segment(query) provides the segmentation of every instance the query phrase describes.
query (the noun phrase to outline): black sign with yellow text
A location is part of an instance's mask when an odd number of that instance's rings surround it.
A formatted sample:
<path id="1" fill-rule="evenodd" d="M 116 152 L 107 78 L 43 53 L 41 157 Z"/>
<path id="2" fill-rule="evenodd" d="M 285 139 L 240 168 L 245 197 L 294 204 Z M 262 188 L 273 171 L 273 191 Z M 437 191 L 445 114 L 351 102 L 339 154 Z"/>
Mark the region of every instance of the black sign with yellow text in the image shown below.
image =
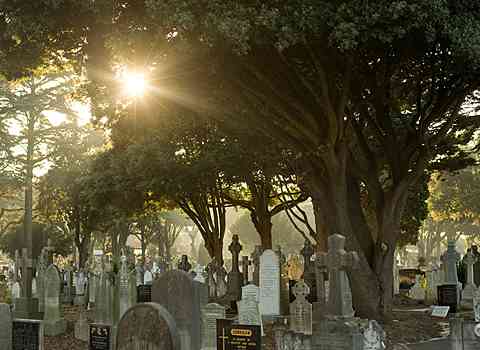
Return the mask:
<path id="1" fill-rule="evenodd" d="M 217 350 L 261 350 L 261 327 L 259 326 L 233 324 L 232 320 L 218 319 L 217 322 Z"/>

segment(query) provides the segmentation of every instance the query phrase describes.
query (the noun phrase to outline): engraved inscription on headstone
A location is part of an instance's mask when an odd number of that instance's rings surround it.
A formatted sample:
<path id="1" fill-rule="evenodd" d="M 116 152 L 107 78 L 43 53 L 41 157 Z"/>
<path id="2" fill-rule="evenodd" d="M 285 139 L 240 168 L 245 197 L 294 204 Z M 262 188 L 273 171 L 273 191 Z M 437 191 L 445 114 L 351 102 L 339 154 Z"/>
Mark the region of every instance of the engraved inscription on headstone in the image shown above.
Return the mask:
<path id="1" fill-rule="evenodd" d="M 116 335 L 116 350 L 132 350 L 136 349 L 153 350 L 180 350 L 180 341 L 173 318 L 165 308 L 155 303 L 143 303 L 134 306 L 126 311 L 118 324 Z"/>
<path id="2" fill-rule="evenodd" d="M 306 299 L 306 298 L 310 292 L 309 286 L 303 281 L 299 281 L 295 286 L 293 292 L 296 298 L 290 305 L 290 328 L 293 332 L 297 333 L 306 334 L 312 334 L 312 306 Z"/>
<path id="3" fill-rule="evenodd" d="M 261 350 L 261 330 L 259 326 L 245 325 L 239 325 L 233 324 L 231 320 L 218 319 L 217 322 L 217 350 Z"/>
<path id="4" fill-rule="evenodd" d="M 202 350 L 216 350 L 216 325 L 217 319 L 225 319 L 226 315 L 225 307 L 215 303 L 211 303 L 204 306 L 202 310 Z"/>
<path id="5" fill-rule="evenodd" d="M 265 250 L 260 258 L 260 311 L 262 316 L 264 315 L 271 316 L 280 315 L 280 264 L 278 255 L 272 250 Z"/>
<path id="6" fill-rule="evenodd" d="M 111 336 L 111 328 L 109 325 L 95 324 L 90 324 L 90 331 L 89 350 L 110 350 Z"/>

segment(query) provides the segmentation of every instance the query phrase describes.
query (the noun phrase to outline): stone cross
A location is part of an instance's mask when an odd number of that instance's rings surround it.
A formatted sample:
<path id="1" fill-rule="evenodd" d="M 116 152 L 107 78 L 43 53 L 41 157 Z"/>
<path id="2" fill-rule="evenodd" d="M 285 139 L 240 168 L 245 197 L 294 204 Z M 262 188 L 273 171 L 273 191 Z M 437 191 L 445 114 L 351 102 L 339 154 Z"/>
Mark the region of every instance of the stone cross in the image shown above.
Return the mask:
<path id="1" fill-rule="evenodd" d="M 189 262 L 188 260 L 188 256 L 186 255 L 182 255 L 181 258 L 181 260 L 178 265 L 178 269 L 183 271 L 188 272 L 191 270 L 192 266 Z"/>
<path id="2" fill-rule="evenodd" d="M 463 290 L 462 297 L 465 300 L 472 301 L 475 292 L 477 288 L 474 281 L 474 265 L 477 261 L 477 259 L 470 249 L 469 249 L 467 253 L 463 259 L 463 261 L 466 265 L 467 274 L 467 278 L 465 286 Z"/>
<path id="3" fill-rule="evenodd" d="M 229 250 L 232 255 L 232 268 L 227 277 L 228 289 L 229 296 L 233 300 L 240 300 L 241 296 L 241 288 L 243 284 L 243 276 L 240 271 L 239 266 L 239 255 L 242 249 L 242 245 L 239 243 L 239 239 L 238 235 L 233 235 L 232 242 L 229 246 Z"/>
<path id="4" fill-rule="evenodd" d="M 251 256 L 252 262 L 254 267 L 253 276 L 253 281 L 255 285 L 259 286 L 259 282 L 260 264 L 260 257 L 262 254 L 262 247 L 258 244 L 256 247 L 255 245 L 255 249 Z"/>
<path id="5" fill-rule="evenodd" d="M 321 268 L 327 268 L 329 272 L 329 295 L 327 307 L 327 313 L 332 316 L 353 317 L 354 313 L 352 305 L 350 285 L 346 273 L 346 269 L 356 269 L 359 263 L 359 258 L 356 252 L 346 252 L 344 248 L 345 244 L 345 237 L 336 233 L 328 238 L 328 253 L 322 253 L 318 254 L 316 261 L 317 266 Z"/>
<path id="6" fill-rule="evenodd" d="M 445 270 L 445 284 L 449 284 L 458 285 L 457 263 L 460 259 L 460 255 L 455 249 L 455 240 L 449 240 L 448 242 L 447 251 L 441 256 L 441 260 L 444 266 Z"/>
<path id="7" fill-rule="evenodd" d="M 22 277 L 21 282 L 22 280 L 21 296 L 30 298 L 32 294 L 32 285 L 31 283 L 32 281 L 28 279 L 27 275 L 27 270 L 32 268 L 33 264 L 32 259 L 28 258 L 28 252 L 27 248 L 23 248 L 22 251 L 21 262 L 21 269 Z"/>

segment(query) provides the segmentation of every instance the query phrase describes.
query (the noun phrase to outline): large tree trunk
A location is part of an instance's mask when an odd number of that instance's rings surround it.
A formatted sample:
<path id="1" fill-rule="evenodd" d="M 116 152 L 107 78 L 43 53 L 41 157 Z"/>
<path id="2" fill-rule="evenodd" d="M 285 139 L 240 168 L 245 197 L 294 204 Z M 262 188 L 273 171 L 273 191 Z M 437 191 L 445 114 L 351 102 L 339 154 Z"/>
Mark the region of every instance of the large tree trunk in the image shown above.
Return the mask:
<path id="1" fill-rule="evenodd" d="M 325 227 L 329 234 L 340 234 L 346 236 L 346 251 L 357 251 L 360 259 L 360 266 L 355 270 L 348 273 L 351 284 L 354 308 L 358 316 L 379 320 L 387 318 L 390 313 L 392 303 L 393 283 L 392 272 L 395 246 L 407 192 L 397 191 L 398 195 L 387 197 L 382 207 L 376 208 L 376 227 L 372 228 L 368 224 L 362 209 L 359 188 L 359 181 L 350 174 L 347 168 L 347 154 L 337 150 L 336 154 L 331 152 L 329 159 L 322 159 L 326 164 L 327 174 L 314 173 L 306 180 L 312 195 L 313 202 L 320 205 L 314 205 L 315 216 Z"/>
<path id="2" fill-rule="evenodd" d="M 257 212 L 251 212 L 251 218 L 256 230 L 260 237 L 261 243 L 263 250 L 272 249 L 273 244 L 272 241 L 272 226 L 271 217 L 268 213 L 264 212 L 265 213 L 261 213 Z"/>

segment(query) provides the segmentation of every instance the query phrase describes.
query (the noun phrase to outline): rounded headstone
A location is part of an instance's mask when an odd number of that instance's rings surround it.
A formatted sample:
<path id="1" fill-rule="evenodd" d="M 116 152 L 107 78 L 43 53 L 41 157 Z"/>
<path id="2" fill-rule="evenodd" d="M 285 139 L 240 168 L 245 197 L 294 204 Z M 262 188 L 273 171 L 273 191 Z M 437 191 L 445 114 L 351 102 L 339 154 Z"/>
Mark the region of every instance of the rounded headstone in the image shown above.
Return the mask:
<path id="1" fill-rule="evenodd" d="M 0 349 L 12 349 L 12 318 L 10 308 L 11 307 L 7 304 L 0 303 Z"/>
<path id="2" fill-rule="evenodd" d="M 175 323 L 171 315 L 165 308 L 158 304 L 154 303 L 144 303 L 133 306 L 125 313 L 118 324 L 116 340 L 116 350 L 146 349 L 151 350 L 180 350 L 180 342 Z"/>

